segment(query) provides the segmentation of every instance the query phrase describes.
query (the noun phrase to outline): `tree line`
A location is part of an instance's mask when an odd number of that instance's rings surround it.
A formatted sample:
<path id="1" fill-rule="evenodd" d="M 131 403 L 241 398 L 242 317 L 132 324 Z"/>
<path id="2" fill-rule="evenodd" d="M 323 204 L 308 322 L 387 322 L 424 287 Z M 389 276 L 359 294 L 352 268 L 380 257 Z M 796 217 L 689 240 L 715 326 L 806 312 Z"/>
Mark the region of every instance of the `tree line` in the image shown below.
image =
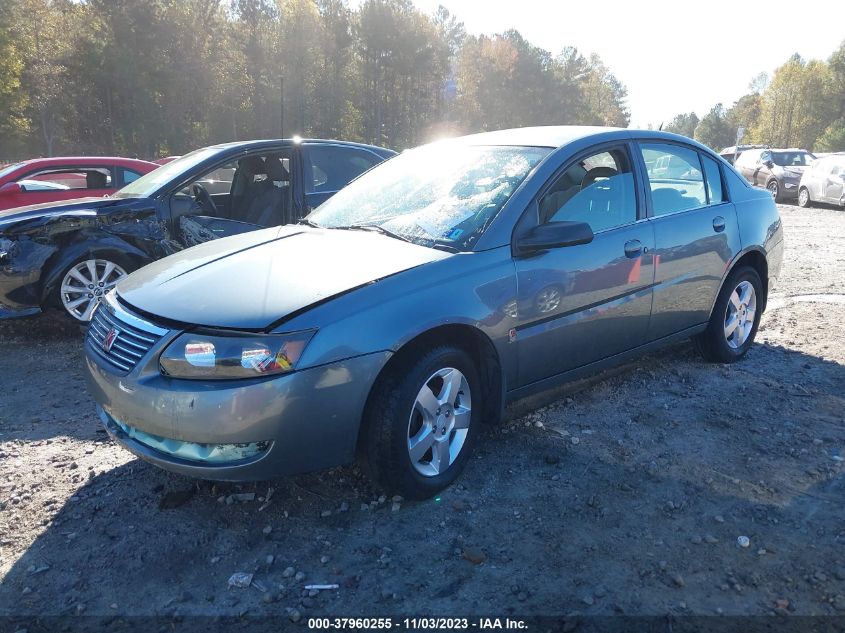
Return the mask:
<path id="1" fill-rule="evenodd" d="M 767 144 L 773 147 L 798 147 L 814 151 L 845 151 L 845 42 L 826 61 L 814 60 L 806 61 L 796 54 L 775 70 L 771 79 L 763 72 L 751 81 L 748 92 L 728 108 L 719 103 L 700 119 L 694 111 L 677 115 L 663 129 L 692 137 L 717 150 L 735 144 L 738 128 L 744 128 L 745 132 L 741 142 Z"/>
<path id="2" fill-rule="evenodd" d="M 552 124 L 629 125 L 625 87 L 596 55 L 587 57 L 571 46 L 553 53 L 533 45 L 514 30 L 494 35 L 469 35 L 458 18 L 442 7 L 430 15 L 417 9 L 410 0 L 365 0 L 354 10 L 343 0 L 5 0 L 0 23 L 0 157 L 104 153 L 152 158 L 181 153 L 216 142 L 295 135 L 356 140 L 402 149 L 441 135 L 517 126 Z"/>

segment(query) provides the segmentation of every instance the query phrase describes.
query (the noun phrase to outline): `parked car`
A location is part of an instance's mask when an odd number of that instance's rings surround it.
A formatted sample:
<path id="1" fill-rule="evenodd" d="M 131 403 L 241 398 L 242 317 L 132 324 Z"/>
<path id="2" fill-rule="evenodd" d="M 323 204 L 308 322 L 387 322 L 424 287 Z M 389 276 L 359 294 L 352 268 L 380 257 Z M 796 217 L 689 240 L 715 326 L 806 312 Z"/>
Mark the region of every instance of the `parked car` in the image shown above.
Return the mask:
<path id="1" fill-rule="evenodd" d="M 110 157 L 56 157 L 29 160 L 13 164 L 0 169 L 0 211 L 12 208 L 84 197 L 109 195 L 127 184 L 156 169 L 158 165 L 147 161 Z"/>
<path id="2" fill-rule="evenodd" d="M 799 184 L 804 171 L 815 159 L 814 155 L 804 150 L 803 149 L 757 149 L 744 151 L 736 161 L 735 166 L 741 175 L 751 184 L 768 189 L 774 199 L 778 202 L 785 200 L 794 200 L 798 198 Z"/>
<path id="3" fill-rule="evenodd" d="M 62 204 L 35 205 L 0 213 L 0 318 L 35 314 L 50 306 L 58 306 L 75 319 L 87 323 L 102 294 L 136 268 L 189 246 L 216 238 L 294 222 L 372 166 L 396 154 L 390 150 L 361 144 L 319 140 L 294 141 L 282 140 L 231 143 L 204 148 L 174 160 L 129 183 L 109 198 L 85 198 Z M 127 167 L 118 167 L 118 178 L 125 180 Z"/>
<path id="4" fill-rule="evenodd" d="M 170 156 L 164 157 L 151 161 L 159 165 L 164 165 L 173 161 L 180 157 L 179 155 L 174 155 Z"/>
<path id="5" fill-rule="evenodd" d="M 769 145 L 757 144 L 745 145 L 731 146 L 723 149 L 719 152 L 720 156 L 726 160 L 731 164 L 735 164 L 737 158 L 745 151 L 752 149 L 768 149 Z"/>
<path id="6" fill-rule="evenodd" d="M 166 469 L 213 480 L 254 480 L 336 466 L 360 456 L 381 485 L 408 498 L 429 497 L 453 481 L 466 463 L 484 422 L 496 422 L 506 403 L 676 340 L 693 337 L 704 358 L 727 363 L 743 357 L 753 342 L 770 287 L 781 267 L 783 239 L 778 211 L 769 193 L 751 187 L 710 149 L 681 136 L 660 132 L 581 127 L 548 127 L 491 132 L 441 142 L 408 151 L 364 174 L 298 224 L 240 235 L 197 246 L 136 271 L 110 292 L 95 314 L 85 343 L 87 380 L 107 431 L 129 451 Z M 685 162 L 684 179 L 649 174 L 645 166 L 665 163 L 667 156 Z"/>
<path id="7" fill-rule="evenodd" d="M 805 170 L 800 181 L 799 189 L 798 202 L 801 207 L 808 207 L 817 202 L 838 205 L 845 208 L 845 154 L 830 154 L 815 161 L 810 168 Z"/>

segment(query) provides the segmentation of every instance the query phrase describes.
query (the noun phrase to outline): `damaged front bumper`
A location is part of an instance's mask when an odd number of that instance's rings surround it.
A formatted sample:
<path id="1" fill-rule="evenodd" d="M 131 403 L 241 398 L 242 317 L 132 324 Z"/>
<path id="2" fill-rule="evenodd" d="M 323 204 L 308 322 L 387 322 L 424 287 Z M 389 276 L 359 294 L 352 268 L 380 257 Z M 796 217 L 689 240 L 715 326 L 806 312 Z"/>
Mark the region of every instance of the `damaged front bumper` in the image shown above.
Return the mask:
<path id="1" fill-rule="evenodd" d="M 42 260 L 52 254 L 53 250 L 45 249 L 42 245 L 26 240 L 22 243 L 5 237 L 0 237 L 0 319 L 22 317 L 37 314 L 42 311 L 40 294 L 41 266 Z"/>
<path id="2" fill-rule="evenodd" d="M 251 481 L 319 470 L 351 462 L 354 458 L 361 418 L 371 385 L 390 356 L 390 352 L 378 352 L 268 379 L 212 381 L 174 379 L 161 375 L 158 368 L 158 355 L 179 332 L 173 332 L 161 339 L 129 373 L 123 375 L 102 364 L 102 360 L 86 345 L 85 371 L 89 390 L 98 404 L 103 425 L 115 440 L 138 457 L 168 470 L 204 479 L 231 481 Z"/>

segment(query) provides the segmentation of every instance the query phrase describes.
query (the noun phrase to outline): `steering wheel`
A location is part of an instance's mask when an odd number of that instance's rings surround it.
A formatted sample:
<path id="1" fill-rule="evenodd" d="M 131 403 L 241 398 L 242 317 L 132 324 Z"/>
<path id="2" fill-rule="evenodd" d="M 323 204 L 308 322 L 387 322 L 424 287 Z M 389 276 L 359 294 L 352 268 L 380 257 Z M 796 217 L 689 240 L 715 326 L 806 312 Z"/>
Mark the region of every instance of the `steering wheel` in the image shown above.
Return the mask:
<path id="1" fill-rule="evenodd" d="M 217 208 L 212 198 L 205 187 L 198 183 L 194 183 L 191 187 L 191 192 L 195 200 L 201 207 L 205 208 L 206 212 L 210 212 L 214 215 L 218 215 L 219 213 Z"/>

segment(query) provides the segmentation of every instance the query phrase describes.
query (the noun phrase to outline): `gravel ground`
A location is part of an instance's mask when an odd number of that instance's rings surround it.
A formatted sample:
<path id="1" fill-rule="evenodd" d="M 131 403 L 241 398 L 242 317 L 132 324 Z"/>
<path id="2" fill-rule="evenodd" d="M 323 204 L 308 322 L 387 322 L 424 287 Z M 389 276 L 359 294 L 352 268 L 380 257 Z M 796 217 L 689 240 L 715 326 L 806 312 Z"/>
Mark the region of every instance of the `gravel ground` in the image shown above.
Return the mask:
<path id="1" fill-rule="evenodd" d="M 0 615 L 53 614 L 122 615 L 261 614 L 286 616 L 408 614 L 766 614 L 845 615 L 845 273 L 845 212 L 781 206 L 788 246 L 783 276 L 748 358 L 730 367 L 701 362 L 684 343 L 513 409 L 511 421 L 487 433 L 460 482 L 433 501 L 413 503 L 381 497 L 354 466 L 307 476 L 239 486 L 198 482 L 153 468 L 112 444 L 100 429 L 80 372 L 80 332 L 47 319 L 0 324 Z M 234 572 L 254 574 L 250 588 L 228 587 Z M 337 590 L 305 591 L 308 583 L 338 583 Z"/>

